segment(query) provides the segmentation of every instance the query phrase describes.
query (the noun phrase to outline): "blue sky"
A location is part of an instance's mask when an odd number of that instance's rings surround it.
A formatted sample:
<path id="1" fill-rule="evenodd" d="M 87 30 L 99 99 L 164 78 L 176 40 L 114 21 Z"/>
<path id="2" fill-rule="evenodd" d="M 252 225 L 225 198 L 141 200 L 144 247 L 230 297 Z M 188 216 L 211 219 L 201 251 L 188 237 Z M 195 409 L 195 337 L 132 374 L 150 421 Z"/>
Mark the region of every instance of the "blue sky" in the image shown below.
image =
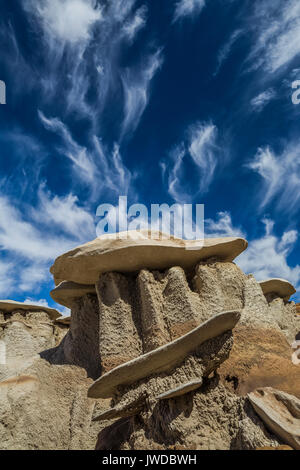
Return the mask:
<path id="1" fill-rule="evenodd" d="M 299 222 L 300 198 L 300 107 L 292 103 L 292 82 L 300 78 L 300 5 L 298 0 L 113 0 L 0 0 L 0 79 L 6 82 L 8 104 L 0 106 L 0 297 L 54 304 L 48 295 L 53 283 L 48 270 L 57 255 L 96 237 L 96 207 L 102 203 L 116 204 L 120 195 L 127 195 L 129 204 L 205 203 L 206 236 L 245 236 L 250 243 L 249 248 L 236 262 L 248 273 L 254 273 L 257 279 L 282 276 L 300 288 Z"/>

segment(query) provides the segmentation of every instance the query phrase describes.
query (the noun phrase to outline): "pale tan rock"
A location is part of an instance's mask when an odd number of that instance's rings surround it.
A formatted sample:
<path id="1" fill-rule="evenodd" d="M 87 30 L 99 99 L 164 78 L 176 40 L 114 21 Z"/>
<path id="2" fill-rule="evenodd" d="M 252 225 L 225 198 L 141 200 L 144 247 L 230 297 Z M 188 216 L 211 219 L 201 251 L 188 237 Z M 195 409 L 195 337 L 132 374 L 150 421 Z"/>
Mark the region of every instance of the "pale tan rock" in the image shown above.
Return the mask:
<path id="1" fill-rule="evenodd" d="M 260 285 L 263 292 L 266 296 L 273 293 L 286 300 L 289 300 L 290 297 L 296 293 L 296 290 L 292 284 L 286 280 L 281 279 L 277 278 L 272 278 L 274 279 L 270 279 L 263 281 L 259 282 Z"/>
<path id="2" fill-rule="evenodd" d="M 76 303 L 76 301 L 82 297 L 87 294 L 96 294 L 95 285 L 87 285 L 77 284 L 73 282 L 67 281 L 63 281 L 53 290 L 49 293 L 55 302 L 71 309 Z"/>
<path id="3" fill-rule="evenodd" d="M 145 353 L 157 348 L 171 340 L 170 332 L 164 320 L 164 309 L 165 311 L 164 295 L 166 283 L 160 275 L 145 269 L 140 272 L 137 278 L 138 286 L 138 290 L 140 301 L 140 308 L 141 326 L 143 341 L 143 352 Z"/>
<path id="4" fill-rule="evenodd" d="M 5 348 L 5 360 L 0 365 L 0 380 L 13 375 L 27 367 L 40 352 L 56 346 L 67 332 L 66 327 L 62 327 L 49 318 L 49 314 L 44 311 L 30 311 L 19 309 L 12 312 L 3 313 L 4 321 L 0 322 L 0 339 L 1 343 Z"/>
<path id="5" fill-rule="evenodd" d="M 189 284 L 188 277 L 182 267 L 172 267 L 165 274 L 164 284 L 162 293 L 163 299 L 162 310 L 163 308 L 163 316 L 165 324 L 165 328 L 169 333 L 171 341 L 187 333 L 198 326 L 205 321 L 208 317 L 203 315 L 201 300 L 198 294 L 193 292 Z M 211 315 L 233 309 L 222 309 L 217 312 L 211 312 Z M 146 309 L 144 315 L 148 313 Z"/>
<path id="6" fill-rule="evenodd" d="M 138 320 L 134 302 L 134 282 L 122 274 L 118 273 L 107 273 L 102 275 L 96 285 L 98 301 L 99 331 L 99 349 L 101 364 L 102 374 L 125 362 L 135 358 L 143 353 L 142 346 L 142 341 L 139 335 L 137 325 Z"/>
<path id="7" fill-rule="evenodd" d="M 216 370 L 222 362 L 228 358 L 232 345 L 232 331 L 227 331 L 226 333 L 205 342 L 201 345 L 191 354 L 186 357 L 183 362 L 171 370 L 164 371 L 145 378 L 131 385 L 122 385 L 118 387 L 112 401 L 113 408 L 112 409 L 100 414 L 100 418 L 115 417 L 120 417 L 133 416 L 139 413 L 139 419 L 146 413 L 155 413 L 161 401 L 160 396 L 169 395 L 172 390 L 172 396 L 177 395 L 176 400 L 190 391 L 190 400 L 193 401 L 193 394 L 197 388 L 201 385 L 204 377 L 210 376 L 212 372 Z M 168 397 L 165 397 L 164 402 L 169 402 Z M 155 435 L 156 430 L 153 430 Z"/>
<path id="8" fill-rule="evenodd" d="M 18 375 L 11 376 L 0 383 L 0 450 L 49 450 L 94 449 L 100 428 L 91 423 L 94 406 L 94 401 L 87 398 L 87 389 L 90 382 L 84 370 L 77 367 L 65 365 L 54 366 L 38 357 Z"/>
<path id="9" fill-rule="evenodd" d="M 283 392 L 270 388 L 261 388 L 254 392 L 248 394 L 249 399 L 256 412 L 260 417 L 268 428 L 281 439 L 296 450 L 300 450 L 300 400 L 293 396 Z"/>
<path id="10" fill-rule="evenodd" d="M 198 380 L 194 380 L 179 386 L 175 388 L 161 394 L 156 398 L 159 400 L 164 400 L 177 397 L 184 395 L 201 387 L 203 383 L 202 379 Z"/>
<path id="11" fill-rule="evenodd" d="M 76 298 L 72 302 L 71 325 L 65 325 L 63 317 L 52 322 L 46 312 L 28 312 L 19 310 L 11 314 L 0 312 L 0 340 L 4 338 L 10 361 L 6 370 L 0 368 L 0 434 L 0 449 L 94 449 L 157 449 L 166 450 L 174 448 L 199 449 L 253 449 L 264 446 L 277 447 L 282 440 L 270 432 L 256 413 L 245 394 L 260 386 L 286 387 L 286 391 L 295 395 L 299 393 L 299 370 L 291 361 L 292 350 L 286 338 L 292 338 L 299 332 L 295 305 L 279 297 L 267 299 L 253 276 L 246 276 L 234 263 L 216 258 L 205 259 L 186 269 L 177 265 L 154 271 L 146 266 L 136 272 L 111 272 L 100 274 L 95 283 L 97 289 Z M 165 347 L 189 333 L 217 314 L 228 310 L 241 311 L 241 319 L 234 331 L 228 330 L 200 344 L 176 363 L 172 362 L 174 353 L 163 367 L 151 367 L 151 361 L 140 379 L 140 370 L 143 366 L 143 356 Z M 93 400 L 86 396 L 93 380 L 111 377 L 117 368 L 128 367 L 128 360 L 137 367 L 138 377 L 132 383 L 132 375 L 117 382 L 107 394 L 112 400 L 103 399 Z"/>
<path id="12" fill-rule="evenodd" d="M 147 401 L 147 393 L 141 394 L 138 398 L 124 405 L 119 405 L 114 408 L 109 409 L 97 415 L 93 419 L 93 421 L 100 421 L 114 419 L 118 418 L 123 418 L 133 416 L 137 414 L 145 408 Z"/>
<path id="13" fill-rule="evenodd" d="M 96 445 L 100 449 L 168 449 L 182 445 L 190 449 L 254 449 L 260 446 L 276 446 L 280 441 L 268 432 L 246 398 L 235 395 L 219 384 L 217 378 L 211 379 L 211 373 L 227 362 L 232 346 L 232 332 L 228 331 L 203 343 L 172 370 L 167 369 L 128 385 L 120 385 L 114 392 L 113 400 L 100 399 L 95 402 L 87 397 L 87 391 L 92 382 L 87 375 L 96 379 L 108 368 L 126 362 L 128 358 L 135 358 L 186 334 L 212 316 L 227 309 L 242 310 L 246 301 L 247 309 L 242 312 L 245 322 L 244 350 L 246 342 L 252 344 L 254 359 L 257 337 L 249 335 L 249 323 L 256 321 L 258 326 L 267 320 L 282 335 L 276 319 L 284 317 L 284 309 L 274 316 L 274 309 L 266 300 L 257 282 L 253 278 L 244 299 L 247 278 L 233 263 L 210 261 L 201 263 L 201 269 L 185 273 L 181 267 L 172 267 L 162 272 L 146 270 L 136 274 L 105 273 L 97 282 L 98 295 L 88 293 L 74 302 L 70 327 L 58 321 L 51 321 L 45 312 L 18 311 L 11 314 L 0 313 L 0 341 L 4 336 L 10 360 L 18 357 L 18 363 L 11 363 L 0 377 L 4 381 L 0 402 L 0 449 L 93 449 Z M 203 381 L 202 387 L 171 399 L 157 400 L 159 396 L 172 390 L 183 388 L 190 382 Z M 272 336 L 265 349 L 273 343 L 277 346 L 277 339 Z M 97 415 L 102 416 L 100 421 L 91 421 Z M 59 335 L 65 335 L 58 347 Z M 247 350 L 241 361 L 247 361 Z"/>
<path id="14" fill-rule="evenodd" d="M 223 261 L 231 261 L 247 248 L 247 242 L 241 238 L 219 238 L 190 241 L 173 238 L 165 240 L 162 234 L 156 233 L 156 239 L 148 239 L 148 232 L 122 232 L 119 237 L 128 237 L 115 239 L 113 235 L 100 237 L 57 258 L 50 270 L 55 279 L 62 279 L 83 284 L 95 284 L 98 280 L 101 273 L 117 271 L 122 272 L 135 272 L 144 268 L 161 270 L 174 266 L 180 266 L 185 269 L 189 269 L 196 265 L 200 260 L 215 257 Z"/>
<path id="15" fill-rule="evenodd" d="M 245 285 L 247 281 L 247 277 L 235 263 L 229 262 L 221 262 L 210 260 L 207 262 L 200 262 L 196 267 L 194 276 L 192 280 L 192 287 L 198 298 L 198 306 L 197 304 L 198 317 L 203 321 L 207 320 L 210 316 L 223 311 L 234 310 L 242 310 L 245 305 L 244 293 L 245 291 Z"/>
<path id="16" fill-rule="evenodd" d="M 193 290 L 183 269 L 179 267 L 174 267 L 162 272 L 143 270 L 136 276 L 117 273 L 107 273 L 102 275 L 96 284 L 97 296 L 87 295 L 78 300 L 72 311 L 72 322 L 71 329 L 60 348 L 65 361 L 85 367 L 91 377 L 96 378 L 116 367 L 169 342 L 189 332 L 215 314 L 224 311 L 223 306 L 230 310 L 243 309 L 243 274 L 233 263 L 216 263 L 212 265 L 210 279 L 217 275 L 220 284 L 224 283 L 221 293 L 225 297 L 215 304 L 215 281 L 204 289 L 201 296 Z M 235 295 L 230 302 L 230 285 L 238 285 Z M 93 298 L 93 308 L 87 297 Z"/>
<path id="17" fill-rule="evenodd" d="M 216 315 L 206 322 L 182 337 L 155 350 L 141 356 L 127 363 L 117 367 L 101 377 L 89 388 L 89 396 L 92 398 L 106 398 L 110 397 L 118 386 L 131 384 L 152 374 L 161 372 L 171 369 L 179 363 L 183 361 L 185 357 L 203 343 L 224 333 L 233 329 L 236 325 L 240 318 L 240 313 L 236 311 L 232 311 Z"/>
<path id="18" fill-rule="evenodd" d="M 57 324 L 68 326 L 70 326 L 71 322 L 71 317 L 63 317 L 58 319 L 54 322 Z"/>
<path id="19" fill-rule="evenodd" d="M 293 364 L 292 359 L 293 350 L 285 335 L 280 329 L 268 328 L 259 325 L 255 326 L 243 325 L 241 320 L 233 332 L 233 347 L 229 357 L 220 367 L 218 371 L 221 381 L 228 389 L 241 396 L 247 395 L 247 393 L 252 392 L 261 387 L 272 387 L 283 391 L 300 398 L 300 377 L 299 366 Z"/>
<path id="20" fill-rule="evenodd" d="M 287 338 L 290 344 L 294 342 L 297 338 L 297 336 L 300 332 L 300 318 L 297 314 L 296 306 L 294 302 L 288 301 L 288 302 L 281 298 L 272 294 L 268 299 L 269 309 L 281 331 Z"/>
<path id="21" fill-rule="evenodd" d="M 240 321 L 233 333 L 234 342 L 230 357 L 220 366 L 219 373 L 223 384 L 231 390 L 240 395 L 244 395 L 262 387 L 271 387 L 285 391 L 300 398 L 300 379 L 299 368 L 292 361 L 293 351 L 291 347 L 300 330 L 300 318 L 296 313 L 296 305 L 292 302 L 286 302 L 278 296 L 267 300 L 259 284 L 253 275 L 244 276 L 243 300 L 244 304 Z M 206 302 L 211 291 L 210 289 L 205 297 Z"/>
<path id="22" fill-rule="evenodd" d="M 113 398 L 114 405 L 123 406 L 134 401 L 140 396 L 147 394 L 153 408 L 159 400 L 157 397 L 169 391 L 183 387 L 188 383 L 193 382 L 199 383 L 209 376 L 220 367 L 221 364 L 228 359 L 233 343 L 232 331 L 230 330 L 201 344 L 193 351 L 186 356 L 180 363 L 173 368 L 161 371 L 159 370 L 139 380 L 133 384 L 121 384 L 115 391 Z"/>
<path id="23" fill-rule="evenodd" d="M 54 320 L 62 316 L 61 315 L 57 310 L 51 308 L 38 305 L 31 305 L 11 300 L 0 300 L 0 311 L 10 313 L 18 310 L 22 310 L 28 312 L 46 312 L 52 320 Z"/>
<path id="24" fill-rule="evenodd" d="M 101 374 L 101 364 L 99 346 L 99 336 L 100 332 L 99 319 L 99 309 L 96 295 L 88 295 L 81 298 L 72 309 L 71 321 L 71 325 L 59 346 L 43 353 L 43 357 L 53 364 L 68 364 L 77 366 L 85 369 L 89 376 L 95 379 Z"/>
<path id="25" fill-rule="evenodd" d="M 218 377 L 206 381 L 201 388 L 187 395 L 183 395 L 174 399 L 155 402 L 154 406 L 145 407 L 138 417 L 131 417 L 106 426 L 99 434 L 97 449 L 102 450 L 116 449 L 125 450 L 169 450 L 173 449 L 200 450 L 252 450 L 262 446 L 278 446 L 280 443 L 276 437 L 268 432 L 248 401 L 243 397 L 238 397 L 226 390 L 222 385 L 218 384 Z"/>

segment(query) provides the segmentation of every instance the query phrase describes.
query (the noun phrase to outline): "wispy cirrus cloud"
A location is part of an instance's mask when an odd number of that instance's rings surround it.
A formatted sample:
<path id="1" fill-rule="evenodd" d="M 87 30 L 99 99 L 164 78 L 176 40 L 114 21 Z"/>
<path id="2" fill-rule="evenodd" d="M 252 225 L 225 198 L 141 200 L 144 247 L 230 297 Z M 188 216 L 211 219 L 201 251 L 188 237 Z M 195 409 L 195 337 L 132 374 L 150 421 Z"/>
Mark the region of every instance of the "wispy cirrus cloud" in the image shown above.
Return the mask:
<path id="1" fill-rule="evenodd" d="M 205 6 L 206 4 L 205 0 L 180 0 L 175 4 L 174 19 L 172 20 L 176 21 L 182 18 L 195 16 L 199 14 Z"/>
<path id="2" fill-rule="evenodd" d="M 59 118 L 47 118 L 39 111 L 39 116 L 45 128 L 61 137 L 62 144 L 57 150 L 71 162 L 73 170 L 83 185 L 90 187 L 91 198 L 94 199 L 104 193 L 108 188 L 111 192 L 126 194 L 128 193 L 131 181 L 131 174 L 124 164 L 120 152 L 120 147 L 115 143 L 111 151 L 107 150 L 100 139 L 93 135 L 86 146 L 79 145 L 73 138 L 67 126 Z M 101 185 L 98 184 L 101 179 Z"/>
<path id="3" fill-rule="evenodd" d="M 298 0 L 287 0 L 283 2 L 280 0 L 263 0 L 255 3 L 253 17 L 249 20 L 251 21 L 250 28 L 253 32 L 255 40 L 253 48 L 249 58 L 253 68 L 263 67 L 267 71 L 271 73 L 275 73 L 288 64 L 300 54 L 300 5 Z"/>
<path id="4" fill-rule="evenodd" d="M 188 193 L 188 189 L 184 185 L 182 179 L 182 168 L 185 155 L 186 151 L 183 145 L 179 145 L 170 152 L 169 157 L 170 160 L 167 165 L 166 162 L 161 162 L 161 166 L 163 177 L 167 176 L 168 188 L 168 192 L 176 202 L 189 201 L 191 196 Z"/>
<path id="5" fill-rule="evenodd" d="M 178 202 L 183 202 L 189 200 L 198 194 L 207 192 L 212 181 L 221 155 L 220 148 L 217 143 L 218 135 L 217 127 L 211 123 L 207 123 L 197 122 L 189 127 L 184 141 L 179 144 L 170 152 L 168 161 L 163 162 L 162 168 L 163 170 L 163 175 L 167 177 L 169 194 Z M 184 174 L 184 164 L 193 165 L 194 169 L 198 176 L 197 184 L 197 188 L 192 188 L 191 182 L 186 182 Z"/>
<path id="6" fill-rule="evenodd" d="M 122 125 L 122 129 L 121 133 L 122 137 L 135 131 L 145 110 L 149 100 L 150 84 L 156 73 L 161 66 L 163 61 L 161 49 L 146 58 L 145 64 L 139 66 L 135 68 L 126 69 L 122 74 L 122 79 L 124 94 L 124 119 Z"/>
<path id="7" fill-rule="evenodd" d="M 288 144 L 283 150 L 281 154 L 276 155 L 270 147 L 259 148 L 253 159 L 247 166 L 252 170 L 259 174 L 262 179 L 262 186 L 260 194 L 260 208 L 263 209 L 276 198 L 276 205 L 279 209 L 287 211 L 291 213 L 299 209 L 300 199 L 299 187 L 300 183 L 300 162 L 299 158 L 300 152 L 300 145 L 299 141 L 295 141 Z"/>
<path id="8" fill-rule="evenodd" d="M 250 103 L 253 109 L 258 112 L 262 111 L 263 108 L 271 101 L 276 97 L 276 93 L 274 89 L 270 88 L 260 93 L 252 99 Z"/>
<path id="9" fill-rule="evenodd" d="M 89 120 L 96 135 L 99 130 L 103 111 L 110 105 L 119 89 L 123 86 L 124 98 L 122 105 L 124 115 L 123 124 L 120 125 L 122 137 L 126 131 L 134 131 L 148 103 L 150 82 L 161 64 L 162 57 L 160 51 L 154 54 L 145 52 L 143 60 L 135 64 L 125 67 L 120 64 L 121 48 L 131 46 L 141 29 L 145 28 L 148 8 L 144 5 L 136 7 L 136 0 L 110 2 L 100 7 L 99 2 L 92 0 L 36 0 L 23 3 L 25 10 L 30 13 L 33 26 L 43 31 L 45 69 L 40 80 L 45 96 L 54 98 L 58 94 L 66 103 L 64 113 L 76 112 L 78 117 Z M 63 85 L 65 92 L 63 98 L 60 93 Z M 93 94 L 93 100 L 89 99 L 89 94 Z"/>
<path id="10" fill-rule="evenodd" d="M 146 5 L 142 6 L 134 13 L 132 17 L 125 21 L 124 25 L 122 29 L 123 32 L 126 38 L 131 42 L 134 40 L 139 31 L 145 27 L 147 19 L 147 14 L 148 10 L 146 6 L 144 6 Z"/>
<path id="11" fill-rule="evenodd" d="M 218 74 L 223 64 L 227 59 L 231 53 L 232 49 L 236 42 L 240 37 L 243 33 L 243 29 L 236 29 L 230 36 L 228 40 L 221 48 L 217 56 L 217 66 L 214 75 Z"/>
<path id="12" fill-rule="evenodd" d="M 40 110 L 38 114 L 42 123 L 46 129 L 59 135 L 62 139 L 63 144 L 61 151 L 72 163 L 76 174 L 84 181 L 88 183 L 92 183 L 97 178 L 98 174 L 97 168 L 91 156 L 86 148 L 80 145 L 75 141 L 66 125 L 58 118 L 47 118 Z"/>
<path id="13" fill-rule="evenodd" d="M 218 237 L 246 237 L 245 233 L 242 229 L 238 227 L 234 227 L 232 220 L 231 215 L 228 211 L 222 211 L 217 214 L 216 220 L 212 219 L 205 219 L 205 232 L 206 236 L 213 237 L 213 238 Z"/>
<path id="14" fill-rule="evenodd" d="M 199 169 L 201 174 L 200 187 L 201 192 L 205 191 L 205 187 L 210 185 L 212 181 L 217 164 L 217 153 L 218 149 L 217 142 L 217 127 L 213 124 L 207 124 L 197 123 L 189 128 L 189 146 L 188 151 L 194 162 Z"/>

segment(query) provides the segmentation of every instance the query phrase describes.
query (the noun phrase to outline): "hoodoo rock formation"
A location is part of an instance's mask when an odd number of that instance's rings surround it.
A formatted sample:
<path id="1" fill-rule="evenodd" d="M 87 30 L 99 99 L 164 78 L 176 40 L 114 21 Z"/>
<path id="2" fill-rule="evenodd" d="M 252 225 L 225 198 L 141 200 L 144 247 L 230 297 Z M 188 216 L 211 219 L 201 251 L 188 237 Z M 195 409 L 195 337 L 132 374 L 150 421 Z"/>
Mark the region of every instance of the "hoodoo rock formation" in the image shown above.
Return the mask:
<path id="1" fill-rule="evenodd" d="M 260 285 L 264 294 L 266 297 L 272 295 L 278 296 L 286 300 L 290 300 L 289 299 L 292 295 L 296 293 L 296 291 L 293 285 L 287 281 L 282 279 L 268 279 L 270 280 L 262 281 L 261 280 Z"/>
<path id="2" fill-rule="evenodd" d="M 114 234 L 102 236 L 59 257 L 50 270 L 56 280 L 67 280 L 85 284 L 94 284 L 98 282 L 100 274 L 108 272 L 135 272 L 145 268 L 159 270 L 174 266 L 180 266 L 185 269 L 189 269 L 202 259 L 207 259 L 213 256 L 224 261 L 233 261 L 247 246 L 247 242 L 240 238 L 218 238 L 190 241 L 184 240 L 157 232 L 142 231 L 138 232 L 133 231 L 120 233 L 117 239 Z"/>
<path id="3" fill-rule="evenodd" d="M 51 295 L 56 302 L 71 309 L 71 318 L 65 319 L 47 308 L 0 302 L 0 345 L 6 358 L 2 365 L 0 347 L 0 448 L 5 449 L 228 449 L 253 449 L 286 445 L 299 449 L 299 428 L 300 366 L 293 363 L 291 344 L 299 338 L 300 320 L 295 303 L 288 300 L 295 291 L 292 285 L 280 278 L 257 282 L 253 276 L 244 274 L 233 261 L 247 246 L 247 242 L 239 238 L 210 239 L 190 242 L 158 233 L 132 232 L 101 237 L 59 257 L 51 268 L 56 286 Z"/>

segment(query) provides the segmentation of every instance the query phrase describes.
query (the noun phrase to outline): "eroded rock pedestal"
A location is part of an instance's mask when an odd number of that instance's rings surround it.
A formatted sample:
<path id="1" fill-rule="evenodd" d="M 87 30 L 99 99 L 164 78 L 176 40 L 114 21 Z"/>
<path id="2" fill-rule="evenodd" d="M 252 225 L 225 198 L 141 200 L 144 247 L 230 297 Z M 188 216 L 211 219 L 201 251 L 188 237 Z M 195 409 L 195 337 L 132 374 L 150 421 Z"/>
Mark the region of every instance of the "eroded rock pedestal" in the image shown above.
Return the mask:
<path id="1" fill-rule="evenodd" d="M 252 275 L 246 276 L 232 261 L 247 245 L 243 239 L 206 240 L 204 246 L 188 250 L 183 240 L 149 240 L 142 234 L 137 241 L 130 236 L 129 240 L 98 239 L 59 258 L 51 269 L 58 285 L 51 293 L 54 300 L 71 309 L 70 327 L 60 320 L 48 319 L 49 336 L 39 326 L 32 338 L 28 340 L 28 355 L 12 366 L 0 377 L 5 406 L 9 403 L 11 408 L 0 415 L 0 444 L 3 448 L 130 449 L 249 449 L 288 444 L 257 412 L 247 395 L 262 387 L 271 387 L 300 398 L 300 367 L 292 362 L 292 343 L 300 330 L 300 318 L 293 303 L 288 300 L 292 292 L 291 284 L 279 279 L 258 283 Z M 12 357 L 18 361 L 18 347 L 6 336 L 7 347 L 12 349 Z M 35 312 L 35 325 L 41 325 L 45 314 Z M 32 313 L 25 314 L 30 320 Z"/>
<path id="2" fill-rule="evenodd" d="M 89 436 L 90 421 L 93 409 L 93 401 L 87 398 L 87 389 L 89 382 L 85 370 L 72 365 L 55 367 L 42 357 L 44 352 L 59 345 L 69 329 L 69 322 L 62 318 L 58 312 L 42 307 L 14 303 L 0 302 L 0 449 L 63 449 L 92 448 L 97 434 L 90 440 Z"/>

